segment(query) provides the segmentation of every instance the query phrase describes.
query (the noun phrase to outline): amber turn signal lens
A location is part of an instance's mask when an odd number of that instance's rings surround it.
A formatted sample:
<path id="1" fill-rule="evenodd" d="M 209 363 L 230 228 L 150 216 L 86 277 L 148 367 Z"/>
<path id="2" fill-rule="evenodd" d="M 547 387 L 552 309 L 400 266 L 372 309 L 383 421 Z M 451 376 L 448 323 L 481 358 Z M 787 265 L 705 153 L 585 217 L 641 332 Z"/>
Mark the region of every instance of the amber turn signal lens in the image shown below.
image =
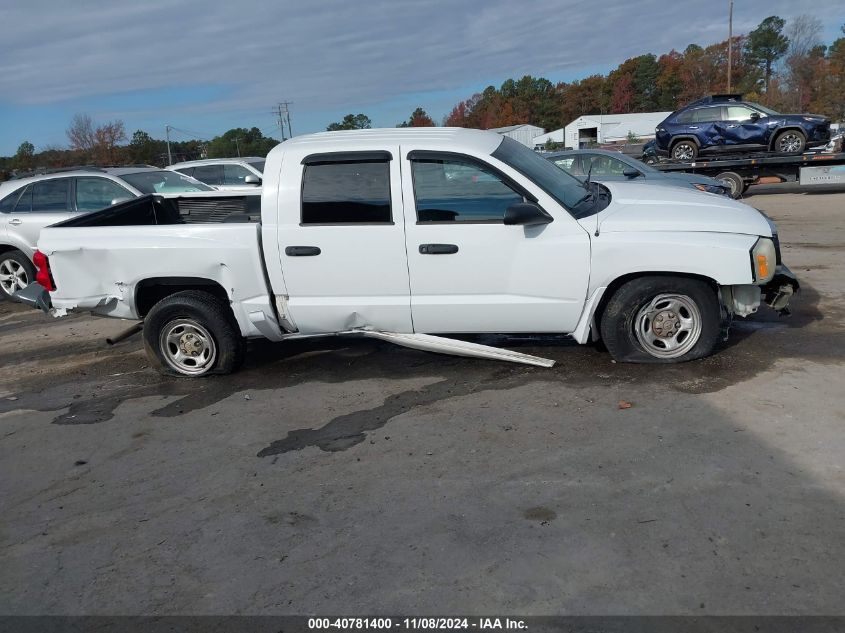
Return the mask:
<path id="1" fill-rule="evenodd" d="M 756 258 L 757 262 L 758 278 L 763 279 L 767 278 L 769 274 L 768 261 L 766 255 L 758 254 Z"/>

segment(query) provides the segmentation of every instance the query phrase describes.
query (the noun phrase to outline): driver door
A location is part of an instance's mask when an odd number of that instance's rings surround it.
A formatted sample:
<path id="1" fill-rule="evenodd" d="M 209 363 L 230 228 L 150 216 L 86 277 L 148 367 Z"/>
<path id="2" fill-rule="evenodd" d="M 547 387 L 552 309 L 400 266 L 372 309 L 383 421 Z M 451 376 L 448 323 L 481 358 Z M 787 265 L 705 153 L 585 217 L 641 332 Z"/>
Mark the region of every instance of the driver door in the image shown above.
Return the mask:
<path id="1" fill-rule="evenodd" d="M 589 277 L 590 242 L 587 234 L 570 215 L 560 208 L 545 208 L 555 218 L 551 223 L 537 226 L 504 225 L 505 210 L 513 204 L 540 197 L 523 189 L 497 168 L 474 157 L 415 150 L 405 156 L 403 162 L 403 197 L 406 202 L 405 228 L 411 295 L 411 308 L 414 332 L 429 333 L 494 332 L 568 332 L 574 329 L 584 305 Z"/>

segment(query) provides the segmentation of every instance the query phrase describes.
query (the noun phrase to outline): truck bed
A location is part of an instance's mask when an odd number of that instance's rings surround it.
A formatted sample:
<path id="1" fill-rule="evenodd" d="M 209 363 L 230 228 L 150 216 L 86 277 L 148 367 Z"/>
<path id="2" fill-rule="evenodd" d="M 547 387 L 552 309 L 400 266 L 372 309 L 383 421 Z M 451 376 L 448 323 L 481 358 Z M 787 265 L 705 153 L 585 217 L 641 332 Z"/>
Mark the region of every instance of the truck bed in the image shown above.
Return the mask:
<path id="1" fill-rule="evenodd" d="M 156 295 L 158 285 L 207 285 L 212 292 L 228 300 L 244 336 L 262 336 L 277 340 L 281 332 L 276 321 L 272 297 L 264 270 L 258 212 L 252 214 L 249 209 L 260 202 L 260 196 L 203 196 L 183 195 L 171 198 L 149 195 L 68 220 L 43 229 L 37 247 L 49 258 L 56 288 L 51 294 L 52 305 L 58 315 L 73 309 L 90 310 L 98 314 L 129 319 L 141 319 Z"/>

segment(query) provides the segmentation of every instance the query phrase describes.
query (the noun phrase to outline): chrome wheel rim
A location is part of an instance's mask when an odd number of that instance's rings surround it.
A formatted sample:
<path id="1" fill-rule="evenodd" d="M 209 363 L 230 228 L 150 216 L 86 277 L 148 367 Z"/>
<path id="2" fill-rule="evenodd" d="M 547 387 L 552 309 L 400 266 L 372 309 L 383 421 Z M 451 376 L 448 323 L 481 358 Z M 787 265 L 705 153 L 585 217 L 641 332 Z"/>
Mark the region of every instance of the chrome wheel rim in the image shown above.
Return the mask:
<path id="1" fill-rule="evenodd" d="M 673 153 L 675 159 L 680 160 L 691 160 L 693 157 L 694 150 L 692 145 L 689 143 L 680 143 L 675 146 Z"/>
<path id="2" fill-rule="evenodd" d="M 702 322 L 700 311 L 695 302 L 689 296 L 673 294 L 663 294 L 657 296 L 650 302 L 640 309 L 635 319 L 635 334 L 644 351 L 657 358 L 676 358 L 682 356 L 695 346 L 701 336 Z"/>
<path id="3" fill-rule="evenodd" d="M 210 370 L 216 361 L 217 350 L 215 342 L 209 331 L 191 319 L 178 319 L 168 323 L 162 330 L 159 340 L 161 353 L 169 366 L 181 374 L 193 376 L 200 375 Z"/>
<path id="4" fill-rule="evenodd" d="M 7 259 L 0 262 L 0 286 L 6 294 L 10 295 L 17 291 L 22 289 L 29 285 L 29 278 L 26 270 L 23 265 L 13 259 Z"/>
<path id="5" fill-rule="evenodd" d="M 725 186 L 732 195 L 736 195 L 738 187 L 736 181 L 730 178 L 720 178 L 719 181 L 721 183 Z"/>
<path id="6" fill-rule="evenodd" d="M 800 150 L 802 141 L 800 136 L 796 133 L 787 133 L 780 138 L 779 143 L 779 151 L 787 153 L 797 152 Z"/>

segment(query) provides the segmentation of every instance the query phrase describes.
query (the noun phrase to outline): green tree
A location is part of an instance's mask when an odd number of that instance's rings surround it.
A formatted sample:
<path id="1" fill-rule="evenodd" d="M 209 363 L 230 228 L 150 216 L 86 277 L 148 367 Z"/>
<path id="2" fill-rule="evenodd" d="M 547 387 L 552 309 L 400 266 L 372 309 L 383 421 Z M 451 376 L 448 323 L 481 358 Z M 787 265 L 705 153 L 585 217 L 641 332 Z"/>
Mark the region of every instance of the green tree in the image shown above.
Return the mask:
<path id="1" fill-rule="evenodd" d="M 213 139 L 208 143 L 207 152 L 209 158 L 214 158 L 244 156 L 265 156 L 278 142 L 277 140 L 263 135 L 258 127 L 250 128 L 234 128 Z"/>
<path id="2" fill-rule="evenodd" d="M 349 114 L 345 115 L 342 121 L 333 123 L 326 127 L 327 131 L 349 130 L 358 129 L 370 129 L 372 126 L 372 122 L 370 118 L 364 114 L 361 113 L 357 114 Z"/>
<path id="3" fill-rule="evenodd" d="M 761 68 L 764 73 L 766 95 L 770 90 L 774 64 L 787 52 L 789 45 L 789 40 L 783 31 L 786 21 L 777 16 L 768 16 L 757 27 L 749 33 L 745 45 L 745 53 L 749 62 Z"/>
<path id="4" fill-rule="evenodd" d="M 12 162 L 16 169 L 31 169 L 33 165 L 33 159 L 35 152 L 35 147 L 30 141 L 24 141 L 19 146 Z"/>

